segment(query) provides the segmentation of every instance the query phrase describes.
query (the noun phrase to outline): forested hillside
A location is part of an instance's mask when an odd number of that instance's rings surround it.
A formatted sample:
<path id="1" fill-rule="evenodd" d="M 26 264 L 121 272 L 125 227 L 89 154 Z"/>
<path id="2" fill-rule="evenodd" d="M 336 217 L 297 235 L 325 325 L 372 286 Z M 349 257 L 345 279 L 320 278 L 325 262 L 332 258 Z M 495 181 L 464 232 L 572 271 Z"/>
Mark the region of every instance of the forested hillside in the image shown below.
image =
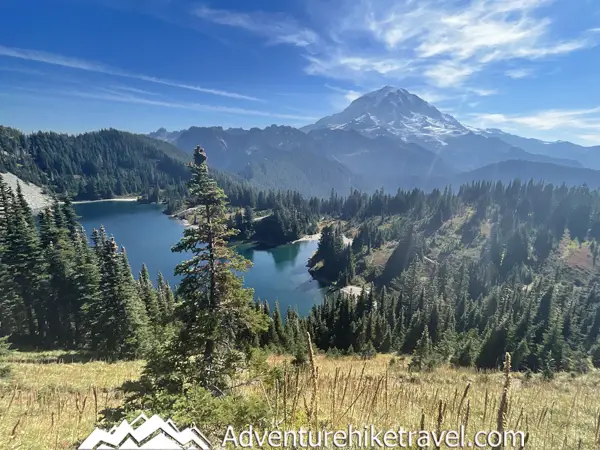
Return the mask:
<path id="1" fill-rule="evenodd" d="M 513 368 L 551 373 L 556 370 L 587 370 L 589 356 L 594 365 L 600 365 L 600 299 L 597 293 L 600 228 L 600 194 L 584 186 L 576 188 L 515 181 L 507 185 L 482 182 L 462 186 L 457 194 L 436 190 L 429 194 L 416 190 L 387 195 L 382 192 L 369 196 L 357 192 L 348 198 L 321 204 L 325 211 L 338 219 L 324 230 L 315 259 L 329 278 L 341 286 L 351 283 L 371 286 L 358 299 L 337 295 L 330 296 L 323 305 L 316 306 L 303 324 L 321 348 L 363 353 L 395 351 L 420 355 L 415 361 L 417 367 L 424 368 L 447 362 L 462 366 L 497 367 L 508 350 L 513 356 Z M 290 347 L 287 337 L 271 333 L 267 341 Z M 343 245 L 342 233 L 355 236 L 351 246 Z"/>
<path id="2" fill-rule="evenodd" d="M 185 183 L 189 176 L 185 163 L 190 157 L 168 143 L 151 139 L 147 137 L 111 129 L 77 135 L 71 135 L 43 132 L 26 135 L 14 129 L 0 126 L 0 172 L 10 172 L 24 180 L 43 186 L 60 195 L 73 197 L 78 200 L 90 200 L 128 195 L 148 195 L 158 189 L 164 192 L 164 196 L 172 198 L 183 197 L 185 190 Z"/>
<path id="3" fill-rule="evenodd" d="M 378 191 L 373 196 L 357 191 L 347 198 L 333 194 L 327 199 L 305 199 L 297 193 L 259 194 L 247 191 L 233 199 L 234 206 L 249 201 L 248 207 L 239 210 L 231 224 L 249 236 L 258 224 L 274 224 L 268 234 L 285 236 L 281 229 L 297 230 L 289 236 L 299 237 L 299 217 L 321 222 L 321 238 L 318 250 L 310 262 L 315 275 L 340 287 L 352 284 L 367 287 L 358 299 L 337 294 L 329 296 L 324 305 L 316 306 L 307 319 L 302 319 L 293 311 L 272 311 L 274 305 L 262 307 L 273 317 L 273 328 L 258 339 L 262 344 L 295 353 L 299 350 L 293 337 L 294 324 L 311 333 L 320 349 L 364 353 L 397 351 L 402 353 L 425 352 L 423 367 L 449 362 L 460 365 L 490 368 L 500 364 L 506 350 L 513 355 L 513 368 L 551 373 L 556 370 L 587 370 L 589 359 L 599 366 L 600 300 L 596 295 L 598 244 L 600 237 L 600 193 L 585 186 L 571 187 L 515 180 L 507 184 L 486 182 L 465 184 L 456 191 L 399 191 L 393 195 Z M 276 210 L 269 220 L 253 222 L 254 208 Z"/>
<path id="4" fill-rule="evenodd" d="M 138 279 L 134 279 L 125 251 L 102 229 L 94 230 L 92 247 L 88 242 L 69 201 L 61 205 L 57 202 L 39 214 L 37 223 L 20 190 L 13 192 L 0 180 L 0 336 L 9 336 L 14 344 L 43 348 L 86 349 L 109 358 L 133 358 L 142 356 L 159 338 L 164 326 L 169 323 L 174 306 L 174 297 L 168 284 L 159 273 L 156 289 L 145 267 L 141 268 Z"/>

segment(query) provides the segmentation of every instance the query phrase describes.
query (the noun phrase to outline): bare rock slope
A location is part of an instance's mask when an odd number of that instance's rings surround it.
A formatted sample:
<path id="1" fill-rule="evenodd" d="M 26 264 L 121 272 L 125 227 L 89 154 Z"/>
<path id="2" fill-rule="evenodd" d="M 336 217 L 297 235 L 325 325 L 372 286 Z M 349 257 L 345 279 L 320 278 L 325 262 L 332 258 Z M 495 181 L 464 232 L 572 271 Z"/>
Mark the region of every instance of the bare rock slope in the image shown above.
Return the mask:
<path id="1" fill-rule="evenodd" d="M 13 191 L 16 191 L 18 182 L 20 183 L 23 194 L 30 207 L 34 210 L 39 210 L 44 208 L 52 203 L 52 197 L 44 192 L 44 189 L 36 185 L 25 182 L 18 177 L 10 173 L 0 173 L 2 178 Z"/>

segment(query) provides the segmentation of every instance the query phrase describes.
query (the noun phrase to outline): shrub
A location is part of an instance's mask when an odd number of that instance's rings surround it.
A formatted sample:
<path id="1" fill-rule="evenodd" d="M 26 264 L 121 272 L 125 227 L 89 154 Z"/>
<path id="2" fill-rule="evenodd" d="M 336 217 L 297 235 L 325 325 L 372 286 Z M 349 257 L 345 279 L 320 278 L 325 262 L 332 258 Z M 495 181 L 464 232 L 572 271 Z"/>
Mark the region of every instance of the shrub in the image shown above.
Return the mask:
<path id="1" fill-rule="evenodd" d="M 600 345 L 595 345 L 591 350 L 592 363 L 595 368 L 600 368 Z"/>
<path id="2" fill-rule="evenodd" d="M 373 345 L 372 341 L 368 341 L 364 348 L 361 351 L 361 359 L 365 360 L 374 358 L 376 355 L 376 350 Z"/>
<path id="3" fill-rule="evenodd" d="M 296 366 L 302 366 L 306 365 L 308 361 L 308 357 L 307 350 L 304 346 L 298 345 L 297 347 L 296 345 L 296 350 L 294 355 L 294 359 L 292 360 L 292 364 Z"/>
<path id="4" fill-rule="evenodd" d="M 470 337 L 462 341 L 456 353 L 451 359 L 451 363 L 455 366 L 460 367 L 471 367 L 475 365 L 475 361 L 479 352 L 479 344 L 474 338 Z"/>
<path id="5" fill-rule="evenodd" d="M 415 350 L 414 350 L 412 359 L 408 367 L 409 371 L 432 371 L 442 363 L 443 356 L 433 350 L 427 327 L 426 325 L 421 337 L 417 343 Z"/>
<path id="6" fill-rule="evenodd" d="M 341 351 L 336 348 L 329 348 L 325 354 L 326 358 L 338 359 L 342 357 L 343 355 Z"/>
<path id="7" fill-rule="evenodd" d="M 548 381 L 554 379 L 555 373 L 555 367 L 554 360 L 550 358 L 545 361 L 544 361 L 542 369 L 542 376 L 543 380 Z"/>
<path id="8" fill-rule="evenodd" d="M 239 395 L 233 394 L 217 397 L 205 388 L 195 385 L 186 390 L 185 394 L 172 394 L 165 391 L 146 391 L 142 389 L 135 395 L 129 398 L 125 406 L 117 409 L 108 409 L 103 411 L 103 426 L 117 425 L 124 419 L 132 420 L 141 413 L 145 413 L 149 417 L 156 414 L 164 419 L 171 418 L 180 428 L 195 425 L 209 436 L 215 436 L 222 431 L 229 425 L 239 428 L 251 425 L 257 427 L 264 427 L 270 423 L 271 413 L 269 408 L 263 397 L 256 395 Z"/>
<path id="9" fill-rule="evenodd" d="M 9 354 L 9 345 L 7 341 L 7 337 L 2 337 L 4 338 L 0 338 L 0 378 L 7 377 L 10 373 L 10 368 L 5 364 L 1 361 Z"/>
<path id="10" fill-rule="evenodd" d="M 586 354 L 582 352 L 575 352 L 572 359 L 572 368 L 575 373 L 580 374 L 584 374 L 588 373 L 591 369 L 589 360 Z"/>

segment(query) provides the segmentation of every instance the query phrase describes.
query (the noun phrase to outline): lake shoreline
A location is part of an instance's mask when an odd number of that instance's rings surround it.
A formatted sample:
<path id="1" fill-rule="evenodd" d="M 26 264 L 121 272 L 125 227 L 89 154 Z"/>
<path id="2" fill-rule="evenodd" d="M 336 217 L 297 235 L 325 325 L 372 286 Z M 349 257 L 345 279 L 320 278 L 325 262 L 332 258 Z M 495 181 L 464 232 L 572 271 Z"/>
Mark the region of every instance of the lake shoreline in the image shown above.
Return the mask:
<path id="1" fill-rule="evenodd" d="M 310 263 L 312 256 L 306 263 L 307 271 L 311 277 L 311 281 L 316 281 L 324 286 L 327 292 L 332 292 L 339 291 L 346 295 L 355 296 L 360 296 L 363 288 L 359 286 L 352 285 L 341 287 L 336 286 L 335 282 L 319 275 L 318 271 L 312 270 L 313 268 Z M 304 242 L 311 242 L 320 241 L 322 233 L 316 233 L 314 234 L 306 235 L 300 238 L 290 242 L 275 244 L 245 239 L 235 240 L 231 241 L 234 246 L 240 246 L 247 245 L 254 250 L 271 250 L 281 246 L 297 244 Z M 174 214 L 169 216 L 172 219 L 178 220 L 186 228 L 197 228 L 197 226 L 189 223 L 189 221 Z M 342 237 L 345 245 L 352 245 L 353 239 L 343 236 Z"/>
<path id="2" fill-rule="evenodd" d="M 241 240 L 237 242 L 245 244 L 251 244 L 257 248 L 257 249 L 266 250 L 278 247 L 279 246 L 299 243 L 304 242 L 319 241 L 321 237 L 321 233 L 316 233 L 318 234 L 306 235 L 296 240 L 288 242 L 275 244 L 270 243 L 251 240 Z M 186 219 L 180 217 L 176 215 L 170 215 L 169 217 L 180 222 L 186 228 L 197 228 L 197 225 L 193 225 Z"/>
<path id="3" fill-rule="evenodd" d="M 139 198 L 137 197 L 119 197 L 117 198 L 107 199 L 89 200 L 85 200 L 73 201 L 72 203 L 73 205 L 84 204 L 98 203 L 105 202 L 138 202 Z"/>
<path id="4" fill-rule="evenodd" d="M 181 239 L 185 225 L 192 226 L 194 216 L 190 216 L 189 223 L 164 213 L 157 205 L 122 201 L 112 202 L 108 199 L 103 202 L 91 202 L 74 206 L 89 239 L 91 239 L 91 230 L 103 225 L 107 233 L 114 235 L 118 245 L 126 248 L 130 265 L 135 273 L 144 263 L 153 278 L 160 272 L 172 286 L 177 286 L 181 281 L 181 276 L 174 274 L 174 267 L 190 257 L 189 252 L 178 253 L 170 250 Z M 242 273 L 244 286 L 254 289 L 254 298 L 269 302 L 272 307 L 275 301 L 279 301 L 281 308 L 286 310 L 290 307 L 297 310 L 301 316 L 309 315 L 312 306 L 322 304 L 325 296 L 331 292 L 327 285 L 318 281 L 308 273 L 306 264 L 317 248 L 316 235 L 311 238 L 304 237 L 303 241 L 294 244 L 290 242 L 279 246 L 267 246 L 252 240 L 232 240 L 231 245 L 235 252 L 252 262 L 252 267 Z"/>

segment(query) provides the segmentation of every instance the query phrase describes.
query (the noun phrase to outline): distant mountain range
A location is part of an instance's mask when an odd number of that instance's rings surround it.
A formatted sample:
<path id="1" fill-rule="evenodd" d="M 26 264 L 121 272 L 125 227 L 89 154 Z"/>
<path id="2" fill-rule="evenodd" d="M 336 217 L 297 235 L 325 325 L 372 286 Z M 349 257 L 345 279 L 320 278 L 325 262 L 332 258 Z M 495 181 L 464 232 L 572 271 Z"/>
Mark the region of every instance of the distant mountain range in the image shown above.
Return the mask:
<path id="1" fill-rule="evenodd" d="M 561 141 L 549 142 L 530 138 L 526 138 L 504 132 L 504 131 L 496 129 L 477 130 L 482 136 L 498 138 L 510 144 L 520 148 L 530 153 L 548 156 L 555 158 L 573 159 L 577 161 L 585 167 L 600 169 L 600 146 L 587 147 L 579 145 L 566 141 Z"/>
<path id="2" fill-rule="evenodd" d="M 387 86 L 356 99 L 342 112 L 323 118 L 301 129 L 273 125 L 264 129 L 224 129 L 220 127 L 193 127 L 187 130 L 170 132 L 163 128 L 151 133 L 150 137 L 171 143 L 188 153 L 198 144 L 207 150 L 211 162 L 216 168 L 234 172 L 262 188 L 293 189 L 309 195 L 327 195 L 332 188 L 343 194 L 353 188 L 370 191 L 382 187 L 389 189 L 420 187 L 425 189 L 475 177 L 490 179 L 512 179 L 511 171 L 518 165 L 514 161 L 525 161 L 518 172 L 522 178 L 533 178 L 555 183 L 568 182 L 585 179 L 592 184 L 600 183 L 600 172 L 585 169 L 600 169 L 600 147 L 585 147 L 567 142 L 548 142 L 520 137 L 494 129 L 482 130 L 466 126 L 450 115 L 443 113 L 419 97 L 403 89 Z M 561 180 L 561 171 L 557 167 L 569 168 Z"/>

